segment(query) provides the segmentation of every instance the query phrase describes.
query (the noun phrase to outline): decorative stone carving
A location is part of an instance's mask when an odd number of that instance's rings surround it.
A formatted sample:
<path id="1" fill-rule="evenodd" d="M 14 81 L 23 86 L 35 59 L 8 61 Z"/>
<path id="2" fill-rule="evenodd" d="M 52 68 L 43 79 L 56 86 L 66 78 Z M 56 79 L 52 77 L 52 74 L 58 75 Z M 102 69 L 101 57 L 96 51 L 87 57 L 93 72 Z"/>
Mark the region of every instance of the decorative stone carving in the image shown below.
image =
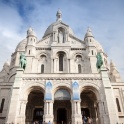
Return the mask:
<path id="1" fill-rule="evenodd" d="M 80 100 L 79 85 L 77 82 L 78 81 L 73 81 L 72 83 L 73 95 L 73 100 Z"/>

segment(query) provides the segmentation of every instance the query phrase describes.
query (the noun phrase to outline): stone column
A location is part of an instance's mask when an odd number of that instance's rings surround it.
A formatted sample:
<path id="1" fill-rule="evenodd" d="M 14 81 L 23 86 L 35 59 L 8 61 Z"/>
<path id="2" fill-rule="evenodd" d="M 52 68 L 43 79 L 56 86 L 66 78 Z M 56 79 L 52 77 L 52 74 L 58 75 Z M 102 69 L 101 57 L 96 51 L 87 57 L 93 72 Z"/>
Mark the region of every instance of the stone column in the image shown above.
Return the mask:
<path id="1" fill-rule="evenodd" d="M 53 74 L 54 72 L 54 58 L 53 61 L 53 68 L 52 66 L 53 70 Z"/>
<path id="2" fill-rule="evenodd" d="M 51 121 L 49 122 L 53 123 L 53 101 L 51 100 L 44 100 L 44 112 L 43 121 L 47 122 Z"/>
<path id="3" fill-rule="evenodd" d="M 102 124 L 113 124 L 119 122 L 119 121 L 118 117 L 117 112 L 118 114 L 117 109 L 114 96 L 110 81 L 108 75 L 107 69 L 104 67 L 102 67 L 101 70 L 102 83 L 103 87 L 103 91 L 102 95 L 103 93 L 103 98 L 102 103 L 99 103 L 101 107 L 102 105 L 104 108 L 103 107 L 104 113 L 103 112 L 104 123 Z M 100 106 L 99 108 L 101 108 Z"/>
<path id="4" fill-rule="evenodd" d="M 71 101 L 72 107 L 72 124 L 82 124 L 82 118 L 81 111 L 80 102 L 82 101 L 78 100 L 73 100 Z"/>
<path id="5" fill-rule="evenodd" d="M 56 32 L 54 33 L 55 41 L 56 42 L 58 42 L 58 32 Z"/>
<path id="6" fill-rule="evenodd" d="M 99 121 L 100 118 L 97 116 L 99 116 L 98 109 L 98 104 L 96 102 L 94 106 L 94 110 L 96 121 L 95 119 L 96 123 L 97 124 L 101 123 Z M 91 115 L 91 117 L 92 117 L 92 116 Z"/>
<path id="7" fill-rule="evenodd" d="M 70 73 L 70 59 L 68 59 L 68 73 Z"/>
<path id="8" fill-rule="evenodd" d="M 54 59 L 51 59 L 51 73 L 54 73 Z"/>

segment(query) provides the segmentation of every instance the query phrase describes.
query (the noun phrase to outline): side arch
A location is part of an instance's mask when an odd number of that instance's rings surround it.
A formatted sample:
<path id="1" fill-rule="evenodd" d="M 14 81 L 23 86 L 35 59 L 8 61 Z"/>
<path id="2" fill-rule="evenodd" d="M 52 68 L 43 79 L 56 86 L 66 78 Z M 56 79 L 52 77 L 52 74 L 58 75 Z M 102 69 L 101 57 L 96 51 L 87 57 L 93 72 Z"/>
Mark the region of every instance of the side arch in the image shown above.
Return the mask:
<path id="1" fill-rule="evenodd" d="M 34 82 L 36 83 L 29 83 L 31 84 L 28 83 L 22 87 L 20 92 L 21 96 L 20 95 L 20 100 L 26 100 L 27 102 L 28 96 L 29 95 L 31 91 L 35 90 L 39 90 L 40 91 L 44 94 L 45 94 L 45 87 L 42 83 L 38 83 Z"/>
<path id="2" fill-rule="evenodd" d="M 86 90 L 91 90 L 94 94 L 95 92 L 95 94 L 97 98 L 97 100 L 98 100 L 102 99 L 100 97 L 100 87 L 98 85 L 91 83 L 86 83 L 82 85 L 80 85 L 80 95 L 84 90 L 88 89 Z"/>

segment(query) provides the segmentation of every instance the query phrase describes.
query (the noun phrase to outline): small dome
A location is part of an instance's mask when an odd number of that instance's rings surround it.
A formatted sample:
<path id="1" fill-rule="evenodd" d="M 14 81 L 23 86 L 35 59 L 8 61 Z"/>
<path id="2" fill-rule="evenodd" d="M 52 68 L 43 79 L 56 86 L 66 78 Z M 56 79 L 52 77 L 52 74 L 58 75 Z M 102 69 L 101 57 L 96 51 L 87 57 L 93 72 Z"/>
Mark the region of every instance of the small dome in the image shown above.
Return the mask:
<path id="1" fill-rule="evenodd" d="M 16 48 L 16 51 L 25 51 L 25 48 L 27 43 L 27 39 L 25 39 L 20 42 L 19 43 Z"/>
<path id="2" fill-rule="evenodd" d="M 85 33 L 85 38 L 88 37 L 93 37 L 92 32 L 90 28 L 88 28 L 86 35 Z"/>
<path id="3" fill-rule="evenodd" d="M 27 30 L 27 37 L 30 36 L 35 36 L 36 38 L 36 34 L 31 27 Z"/>
<path id="4" fill-rule="evenodd" d="M 43 37 L 44 37 L 52 33 L 53 33 L 53 29 L 54 25 L 61 23 L 63 22 L 57 22 L 59 21 L 52 23 L 46 30 Z M 74 35 L 73 31 L 69 26 L 69 33 L 73 35 Z"/>
<path id="5" fill-rule="evenodd" d="M 62 14 L 61 10 L 59 9 L 58 8 L 57 14 Z"/>
<path id="6" fill-rule="evenodd" d="M 110 66 L 113 67 L 115 67 L 115 65 L 113 61 L 111 59 L 110 64 Z"/>
<path id="7" fill-rule="evenodd" d="M 4 66 L 10 66 L 10 61 L 8 59 L 4 64 Z"/>

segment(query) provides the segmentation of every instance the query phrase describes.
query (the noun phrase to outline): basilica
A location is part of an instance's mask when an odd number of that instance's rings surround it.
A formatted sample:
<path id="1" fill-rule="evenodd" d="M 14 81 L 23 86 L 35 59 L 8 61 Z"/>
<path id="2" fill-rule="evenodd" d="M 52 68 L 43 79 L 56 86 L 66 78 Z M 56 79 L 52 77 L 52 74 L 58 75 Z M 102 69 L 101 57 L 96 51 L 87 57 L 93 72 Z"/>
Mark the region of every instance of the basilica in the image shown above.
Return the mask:
<path id="1" fill-rule="evenodd" d="M 92 118 L 93 124 L 124 124 L 124 82 L 122 82 L 120 75 L 113 61 L 108 62 L 108 57 L 100 44 L 94 37 L 90 28 L 87 29 L 84 39 L 80 39 L 76 37 L 73 31 L 69 25 L 65 24 L 62 20 L 62 14 L 60 10 L 58 10 L 56 16 L 56 21 L 49 25 L 44 34 L 42 39 L 38 40 L 35 31 L 30 27 L 27 31 L 27 36 L 20 42 L 18 44 L 14 52 L 12 53 L 10 63 L 8 60 L 3 66 L 3 68 L 0 73 L 0 124 L 32 124 L 32 122 L 36 121 L 48 123 L 49 121 L 53 124 L 83 124 L 83 116 Z M 98 53 L 101 55 L 102 65 L 97 67 Z"/>

